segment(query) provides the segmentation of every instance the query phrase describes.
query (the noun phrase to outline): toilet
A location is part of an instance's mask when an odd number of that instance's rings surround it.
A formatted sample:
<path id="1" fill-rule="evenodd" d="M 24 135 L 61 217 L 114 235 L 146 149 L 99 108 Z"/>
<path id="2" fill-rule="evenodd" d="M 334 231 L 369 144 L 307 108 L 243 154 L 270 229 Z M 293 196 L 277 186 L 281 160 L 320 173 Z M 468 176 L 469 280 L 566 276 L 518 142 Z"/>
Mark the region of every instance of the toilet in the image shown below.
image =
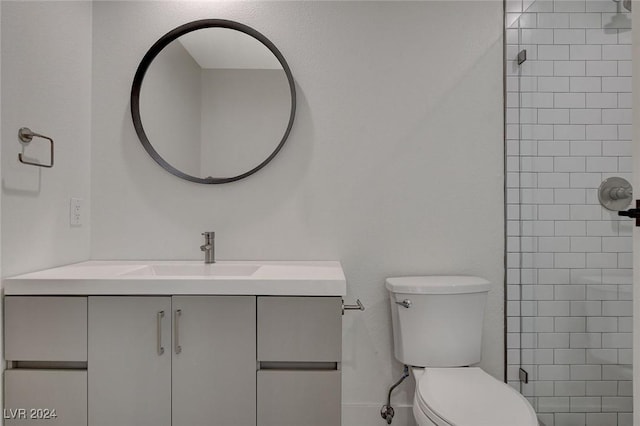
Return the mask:
<path id="1" fill-rule="evenodd" d="M 479 368 L 469 366 L 478 363 L 481 359 L 482 328 L 485 304 L 490 283 L 482 278 L 467 276 L 423 276 L 391 278 L 386 279 L 386 288 L 390 292 L 395 356 L 400 362 L 411 367 L 416 383 L 413 411 L 418 426 L 537 426 L 538 422 L 534 410 L 526 399 L 512 387 L 494 378 Z"/>

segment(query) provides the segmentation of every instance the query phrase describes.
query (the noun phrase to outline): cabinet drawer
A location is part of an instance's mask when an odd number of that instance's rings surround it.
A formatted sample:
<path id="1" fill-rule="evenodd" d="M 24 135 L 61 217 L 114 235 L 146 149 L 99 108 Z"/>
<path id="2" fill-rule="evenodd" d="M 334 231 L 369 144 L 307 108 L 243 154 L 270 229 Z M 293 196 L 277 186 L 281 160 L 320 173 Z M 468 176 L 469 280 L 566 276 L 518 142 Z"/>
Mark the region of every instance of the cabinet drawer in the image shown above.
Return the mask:
<path id="1" fill-rule="evenodd" d="M 341 426 L 341 371 L 290 371 L 262 370 L 257 372 L 257 426 Z"/>
<path id="2" fill-rule="evenodd" d="M 4 376 L 5 381 L 4 388 L 5 398 L 4 421 L 6 426 L 87 426 L 87 370 L 20 370 L 6 370 Z M 45 416 L 52 414 L 49 410 L 55 410 L 55 418 Z"/>
<path id="3" fill-rule="evenodd" d="M 257 343 L 258 361 L 341 362 L 341 325 L 342 321 L 340 297 L 259 297 L 257 303 Z"/>
<path id="4" fill-rule="evenodd" d="M 87 361 L 87 299 L 83 297 L 47 297 L 25 296 L 6 296 L 4 300 L 4 329 L 5 359 L 12 361 Z"/>

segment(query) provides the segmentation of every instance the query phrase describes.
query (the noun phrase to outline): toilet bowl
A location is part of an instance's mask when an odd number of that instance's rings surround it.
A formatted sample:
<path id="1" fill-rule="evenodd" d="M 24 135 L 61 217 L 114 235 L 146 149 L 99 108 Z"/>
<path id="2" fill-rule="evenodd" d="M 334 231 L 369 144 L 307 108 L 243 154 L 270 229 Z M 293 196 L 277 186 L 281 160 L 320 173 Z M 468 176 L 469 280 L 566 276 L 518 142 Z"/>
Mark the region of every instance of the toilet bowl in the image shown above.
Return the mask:
<path id="1" fill-rule="evenodd" d="M 482 329 L 486 297 L 491 284 L 482 278 L 465 276 L 423 276 L 391 278 L 386 279 L 386 287 L 389 292 L 392 315 L 395 357 L 404 364 L 411 366 L 416 382 L 413 410 L 414 416 L 419 426 L 538 426 L 536 414 L 527 400 L 513 388 L 489 375 L 478 367 L 469 367 L 480 362 Z"/>
<path id="2" fill-rule="evenodd" d="M 413 368 L 412 372 L 416 380 L 416 389 L 413 404 L 413 412 L 418 426 L 538 426 L 538 421 L 533 408 L 521 394 L 506 384 L 499 381 L 477 367 L 461 368 Z"/>

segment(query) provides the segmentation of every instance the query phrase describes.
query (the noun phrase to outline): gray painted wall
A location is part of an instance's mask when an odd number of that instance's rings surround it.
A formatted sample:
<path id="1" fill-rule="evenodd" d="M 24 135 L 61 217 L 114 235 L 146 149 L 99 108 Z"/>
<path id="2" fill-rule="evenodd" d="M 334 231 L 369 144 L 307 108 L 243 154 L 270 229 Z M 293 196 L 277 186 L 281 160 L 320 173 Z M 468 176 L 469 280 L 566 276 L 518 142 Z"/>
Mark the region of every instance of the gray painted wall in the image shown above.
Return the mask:
<path id="1" fill-rule="evenodd" d="M 393 359 L 388 295 L 384 289 L 384 277 L 417 274 L 476 274 L 494 282 L 487 309 L 482 367 L 499 378 L 503 375 L 503 239 L 502 3 L 497 1 L 429 2 L 94 2 L 93 36 L 92 257 L 98 259 L 199 259 L 202 230 L 216 230 L 219 259 L 336 259 L 342 262 L 348 281 L 348 302 L 360 297 L 368 310 L 344 316 L 343 396 L 345 426 L 375 422 L 389 386 L 399 375 L 402 367 Z M 173 27 L 203 17 L 232 19 L 250 25 L 270 38 L 286 57 L 297 81 L 298 113 L 290 139 L 278 157 L 263 170 L 246 180 L 220 186 L 205 186 L 182 181 L 162 170 L 146 153 L 136 138 L 129 114 L 129 89 L 138 62 L 153 42 Z M 411 404 L 413 388 L 409 384 L 394 397 L 399 405 Z M 410 424 L 410 412 L 405 409 L 399 423 Z"/>
<path id="2" fill-rule="evenodd" d="M 89 243 L 90 233 L 89 210 L 91 126 L 91 102 L 92 2 L 2 1 L 2 38 L 2 195 L 2 274 L 6 276 L 89 259 Z M 56 141 L 55 166 L 50 170 L 19 164 L 17 157 L 22 148 L 17 136 L 18 129 L 23 126 L 52 137 Z M 69 210 L 70 197 L 84 198 L 84 226 L 74 227 L 69 225 Z M 26 149 L 25 154 L 41 162 L 47 162 L 49 155 L 48 141 L 35 139 Z"/>

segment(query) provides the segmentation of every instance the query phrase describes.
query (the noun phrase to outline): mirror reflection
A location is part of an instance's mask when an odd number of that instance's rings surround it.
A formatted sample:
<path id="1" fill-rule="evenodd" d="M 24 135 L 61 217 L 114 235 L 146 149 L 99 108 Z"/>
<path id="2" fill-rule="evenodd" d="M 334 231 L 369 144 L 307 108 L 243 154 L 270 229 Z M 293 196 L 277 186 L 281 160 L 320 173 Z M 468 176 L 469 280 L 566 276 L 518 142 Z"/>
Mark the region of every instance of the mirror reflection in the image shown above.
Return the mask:
<path id="1" fill-rule="evenodd" d="M 287 76 L 276 56 L 260 41 L 245 33 L 229 28 L 214 27 L 200 29 L 180 36 L 162 49 L 148 67 L 140 91 L 140 118 L 149 141 L 160 156 L 173 167 L 191 176 L 203 178 L 220 178 L 237 176 L 253 169 L 267 159 L 279 145 L 287 128 L 291 112 L 291 93 Z"/>

